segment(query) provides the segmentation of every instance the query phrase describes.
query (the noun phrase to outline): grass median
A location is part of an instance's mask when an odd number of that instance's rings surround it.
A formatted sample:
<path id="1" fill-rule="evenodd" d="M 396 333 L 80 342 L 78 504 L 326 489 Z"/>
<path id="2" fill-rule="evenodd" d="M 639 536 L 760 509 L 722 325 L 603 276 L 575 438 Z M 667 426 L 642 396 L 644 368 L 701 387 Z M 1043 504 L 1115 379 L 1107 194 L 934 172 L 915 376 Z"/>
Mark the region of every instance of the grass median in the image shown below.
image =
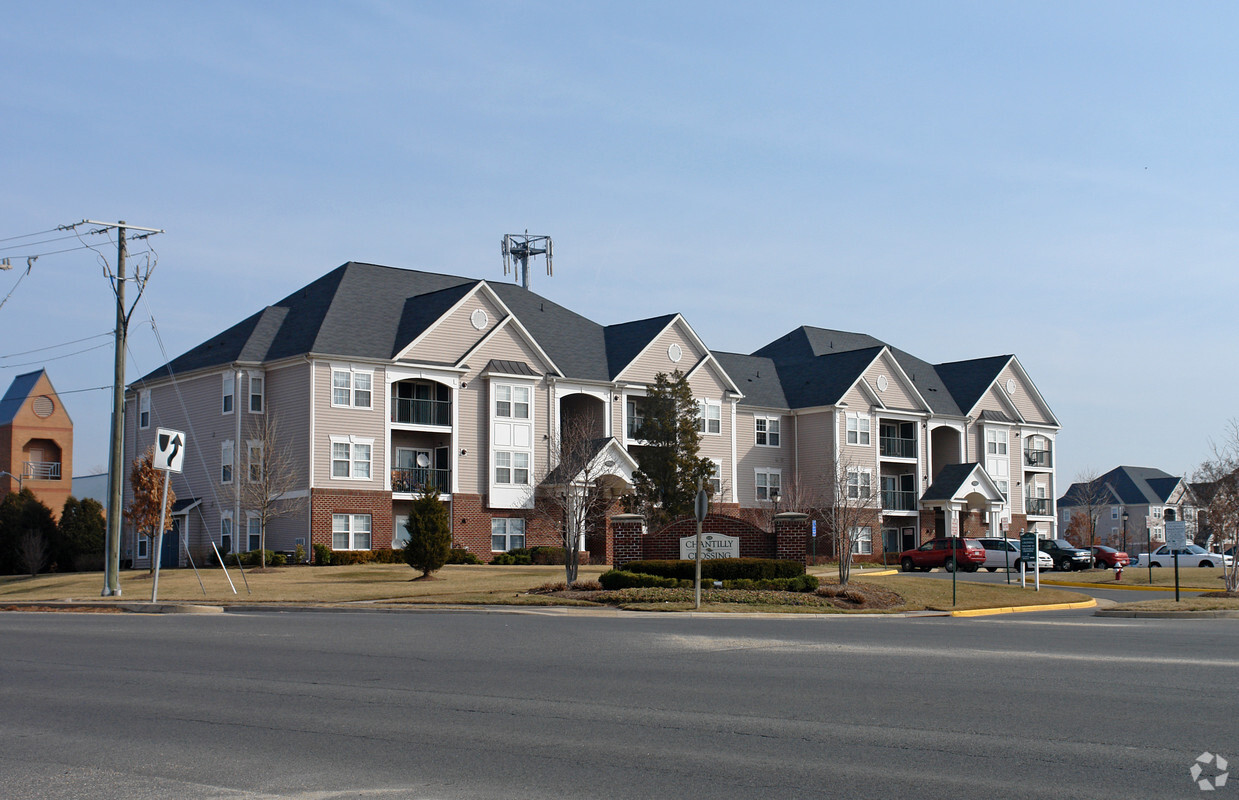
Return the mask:
<path id="1" fill-rule="evenodd" d="M 202 585 L 192 569 L 160 571 L 159 601 L 222 605 L 256 603 L 302 605 L 390 604 L 395 605 L 510 605 L 616 607 L 637 610 L 679 611 L 692 609 L 691 589 L 688 596 L 654 593 L 640 597 L 609 597 L 604 593 L 576 597 L 530 594 L 530 590 L 563 580 L 563 566 L 530 566 L 448 565 L 436 573 L 433 580 L 411 580 L 420 574 L 403 565 L 374 564 L 339 567 L 281 567 L 261 572 L 228 570 L 237 591 L 234 595 L 221 569 L 200 570 Z M 898 595 L 898 602 L 884 603 L 881 609 L 859 605 L 858 611 L 957 610 L 1077 602 L 1088 598 L 1070 591 L 1043 587 L 1042 592 L 999 585 L 963 582 L 958 585 L 958 604 L 952 606 L 950 583 L 908 575 L 868 576 L 857 574 L 849 585 L 864 593 L 866 585 Z M 121 572 L 121 598 L 101 598 L 102 573 L 79 573 L 0 577 L 0 606 L 5 602 L 98 601 L 103 603 L 144 601 L 150 598 L 151 576 L 145 571 Z M 837 613 L 849 610 L 810 594 L 703 591 L 703 611 L 807 613 Z M 608 568 L 603 566 L 581 567 L 579 580 L 592 580 Z M 832 575 L 823 572 L 824 585 Z"/>
<path id="2" fill-rule="evenodd" d="M 1072 572 L 1042 572 L 1041 579 L 1043 584 L 1057 582 L 1086 583 L 1104 586 L 1148 586 L 1173 588 L 1175 584 L 1175 571 L 1173 567 L 1152 567 L 1152 580 L 1150 584 L 1148 567 L 1128 567 L 1123 570 L 1121 579 L 1116 579 L 1113 570 L 1087 570 Z M 1226 587 L 1222 568 L 1216 566 L 1209 568 L 1180 566 L 1179 571 L 1179 588 L 1206 591 L 1221 591 Z"/>

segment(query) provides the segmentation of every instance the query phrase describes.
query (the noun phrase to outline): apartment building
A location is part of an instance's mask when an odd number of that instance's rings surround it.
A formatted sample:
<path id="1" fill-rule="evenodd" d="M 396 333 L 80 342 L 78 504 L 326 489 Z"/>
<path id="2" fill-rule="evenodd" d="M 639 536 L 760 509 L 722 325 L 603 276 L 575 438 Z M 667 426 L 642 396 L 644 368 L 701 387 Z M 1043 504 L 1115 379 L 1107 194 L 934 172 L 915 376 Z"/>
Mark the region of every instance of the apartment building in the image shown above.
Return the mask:
<path id="1" fill-rule="evenodd" d="M 153 443 L 156 427 L 185 430 L 189 440 L 184 473 L 173 478 L 179 500 L 174 521 L 193 552 L 215 545 L 247 550 L 257 545 L 257 514 L 238 499 L 235 482 L 249 480 L 264 460 L 257 422 L 273 418 L 296 473 L 295 486 L 282 494 L 300 509 L 267 525 L 268 548 L 282 550 L 317 543 L 342 551 L 400 546 L 410 502 L 425 486 L 433 486 L 450 506 L 454 542 L 488 560 L 498 551 L 559 541 L 558 528 L 536 512 L 556 464 L 559 433 L 569 421 L 584 420 L 595 433 L 608 483 L 618 495 L 628 487 L 641 458 L 640 426 L 649 385 L 659 372 L 683 371 L 698 401 L 701 455 L 714 461 L 716 499 L 726 509 L 742 515 L 768 511 L 789 500 L 792 486 L 810 487 L 817 503 L 831 496 L 821 489 L 846 465 L 848 490 L 872 499 L 879 531 L 868 531 L 863 550 L 872 554 L 973 523 L 994 531 L 1018 526 L 1051 532 L 1055 524 L 1053 446 L 1059 424 L 1014 355 L 933 366 L 868 336 L 804 327 L 748 355 L 712 352 L 683 317 L 675 313 L 605 327 L 517 285 L 349 262 L 132 383 L 126 405 L 126 453 L 130 459 Z M 125 556 L 140 564 L 147 555 L 129 531 Z"/>
<path id="2" fill-rule="evenodd" d="M 1199 504 L 1194 491 L 1184 479 L 1156 468 L 1129 466 L 1119 466 L 1088 482 L 1073 483 L 1058 501 L 1060 527 L 1066 531 L 1074 516 L 1091 514 L 1096 517 L 1095 530 L 1099 542 L 1133 553 L 1145 552 L 1150 542 L 1154 548 L 1165 542 L 1165 521 L 1185 521 L 1189 541 L 1196 537 Z"/>
<path id="3" fill-rule="evenodd" d="M 65 502 L 72 492 L 73 424 L 46 372 L 38 370 L 15 377 L 0 402 L 0 499 L 11 492 L 28 489 L 59 518 Z"/>

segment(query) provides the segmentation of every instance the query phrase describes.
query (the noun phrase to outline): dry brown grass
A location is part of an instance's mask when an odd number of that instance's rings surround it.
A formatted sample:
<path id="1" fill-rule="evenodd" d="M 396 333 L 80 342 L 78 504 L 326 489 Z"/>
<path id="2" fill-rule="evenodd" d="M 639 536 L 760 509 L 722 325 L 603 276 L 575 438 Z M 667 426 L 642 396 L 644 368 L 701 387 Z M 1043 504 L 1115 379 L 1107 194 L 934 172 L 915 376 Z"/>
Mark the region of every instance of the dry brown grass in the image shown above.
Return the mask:
<path id="1" fill-rule="evenodd" d="M 864 581 L 887 588 L 904 597 L 906 604 L 902 610 L 922 609 L 937 610 L 957 610 L 1079 602 L 1088 601 L 1088 597 L 1079 593 L 1045 586 L 1038 592 L 1032 588 L 1022 589 L 1017 585 L 993 584 L 959 580 L 957 584 L 958 603 L 952 606 L 952 586 L 950 581 L 902 574 L 885 576 L 864 576 Z"/>
<path id="2" fill-rule="evenodd" d="M 1043 584 L 1057 581 L 1121 586 L 1126 585 L 1174 587 L 1175 583 L 1174 571 L 1173 567 L 1152 568 L 1153 582 L 1149 583 L 1149 568 L 1127 567 L 1123 571 L 1121 580 L 1115 580 L 1113 570 L 1090 570 L 1066 573 L 1060 572 L 1049 573 L 1043 572 L 1041 578 Z M 1220 590 L 1225 588 L 1224 576 L 1220 567 L 1206 568 L 1181 566 L 1179 570 L 1179 583 L 1181 589 L 1205 590 Z"/>
<path id="3" fill-rule="evenodd" d="M 1201 597 L 1182 598 L 1181 602 L 1176 602 L 1172 597 L 1118 604 L 1108 607 L 1107 610 L 1128 611 L 1202 611 L 1225 610 L 1239 610 L 1239 597 Z"/>

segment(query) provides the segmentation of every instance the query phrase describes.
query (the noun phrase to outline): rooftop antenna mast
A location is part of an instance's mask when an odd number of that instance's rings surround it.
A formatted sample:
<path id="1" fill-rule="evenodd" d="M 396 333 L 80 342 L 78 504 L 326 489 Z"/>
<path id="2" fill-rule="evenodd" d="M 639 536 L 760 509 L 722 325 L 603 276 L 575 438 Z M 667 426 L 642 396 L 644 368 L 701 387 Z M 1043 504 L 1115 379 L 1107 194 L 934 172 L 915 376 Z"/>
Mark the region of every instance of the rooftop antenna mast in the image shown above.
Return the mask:
<path id="1" fill-rule="evenodd" d="M 509 269 L 519 273 L 521 285 L 524 289 L 529 289 L 528 261 L 531 256 L 545 255 L 548 276 L 553 275 L 552 261 L 553 257 L 553 244 L 550 236 L 531 236 L 527 230 L 522 234 L 505 234 L 501 243 L 505 275 L 509 274 Z"/>

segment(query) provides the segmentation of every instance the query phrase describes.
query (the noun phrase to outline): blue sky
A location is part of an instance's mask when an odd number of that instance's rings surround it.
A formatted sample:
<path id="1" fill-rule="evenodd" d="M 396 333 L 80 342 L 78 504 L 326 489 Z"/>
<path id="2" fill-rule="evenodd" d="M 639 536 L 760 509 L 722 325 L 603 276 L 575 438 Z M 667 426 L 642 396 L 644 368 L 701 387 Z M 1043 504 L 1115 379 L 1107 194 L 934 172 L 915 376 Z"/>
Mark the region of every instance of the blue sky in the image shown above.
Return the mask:
<path id="1" fill-rule="evenodd" d="M 130 380 L 164 362 L 150 319 L 172 357 L 349 259 L 501 280 L 500 236 L 527 229 L 556 239 L 556 276 L 534 272 L 534 290 L 603 324 L 680 311 L 713 349 L 750 352 L 800 324 L 866 332 L 935 363 L 1015 352 L 1060 419 L 1059 490 L 1081 471 L 1131 463 L 1190 473 L 1236 410 L 1236 282 L 1239 104 L 1234 103 L 1239 8 L 1229 3 L 622 3 L 241 3 L 12 6 L 0 28 L 0 167 L 0 240 L 90 218 L 160 228 L 157 268 L 132 330 Z M 110 331 L 114 320 L 110 290 L 90 250 L 42 256 L 24 279 L 25 256 L 60 248 L 31 239 L 0 242 L 15 269 L 0 274 L 1 383 L 43 364 L 62 393 L 109 384 L 112 359 L 104 337 L 26 356 L 18 353 Z M 81 391 L 63 396 L 76 425 L 75 470 L 80 475 L 106 465 L 109 392 Z"/>

